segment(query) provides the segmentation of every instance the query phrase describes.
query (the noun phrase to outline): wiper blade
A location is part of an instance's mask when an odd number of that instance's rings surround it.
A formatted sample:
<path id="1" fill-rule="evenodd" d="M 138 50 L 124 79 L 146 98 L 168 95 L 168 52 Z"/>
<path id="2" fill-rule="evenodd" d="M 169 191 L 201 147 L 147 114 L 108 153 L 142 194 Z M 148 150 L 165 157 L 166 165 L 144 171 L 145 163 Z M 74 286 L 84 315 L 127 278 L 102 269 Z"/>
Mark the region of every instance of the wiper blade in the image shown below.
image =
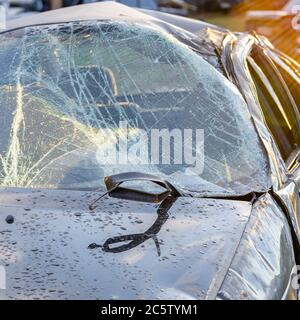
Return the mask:
<path id="1" fill-rule="evenodd" d="M 102 247 L 103 251 L 117 253 L 129 250 L 137 246 L 150 239 L 153 239 L 159 256 L 161 252 L 158 239 L 157 240 L 157 235 L 164 224 L 169 218 L 168 211 L 179 196 L 182 196 L 182 192 L 176 188 L 169 182 L 159 177 L 153 175 L 135 172 L 128 172 L 105 177 L 104 180 L 107 190 L 107 192 L 103 194 L 89 206 L 90 210 L 94 210 L 96 207 L 96 203 L 103 197 L 108 194 L 112 197 L 129 200 L 146 202 L 149 203 L 161 203 L 157 211 L 157 217 L 152 226 L 143 233 L 130 234 L 108 238 L 102 246 L 95 243 L 90 244 L 87 248 L 92 249 Z M 150 181 L 160 186 L 166 190 L 160 193 L 150 193 L 138 190 L 123 187 L 119 186 L 126 181 L 138 181 L 136 180 Z M 129 242 L 118 246 L 110 246 L 122 242 Z"/>
<path id="2" fill-rule="evenodd" d="M 157 211 L 157 217 L 153 224 L 144 233 L 140 233 L 130 234 L 112 237 L 107 239 L 103 245 L 99 245 L 95 243 L 90 244 L 88 247 L 90 249 L 102 248 L 102 250 L 106 252 L 117 253 L 123 252 L 134 248 L 140 245 L 149 239 L 153 239 L 156 247 L 158 256 L 162 255 L 161 254 L 160 245 L 158 240 L 157 235 L 160 231 L 163 225 L 165 224 L 169 217 L 168 211 L 177 199 L 170 196 L 163 200 L 159 207 Z M 117 245 L 119 246 L 112 246 L 112 245 L 124 242 L 128 242 L 128 243 Z"/>
<path id="3" fill-rule="evenodd" d="M 89 210 L 94 210 L 96 207 L 96 203 L 102 198 L 108 194 L 110 196 L 116 198 L 128 200 L 139 201 L 149 203 L 160 203 L 169 196 L 176 198 L 182 195 L 182 193 L 179 189 L 175 187 L 169 182 L 157 176 L 149 174 L 137 172 L 127 172 L 119 174 L 104 177 L 104 182 L 106 186 L 107 191 L 89 205 Z M 129 181 L 150 181 L 156 184 L 165 189 L 165 191 L 158 193 L 151 193 L 139 190 L 124 187 L 120 186 L 125 182 Z"/>

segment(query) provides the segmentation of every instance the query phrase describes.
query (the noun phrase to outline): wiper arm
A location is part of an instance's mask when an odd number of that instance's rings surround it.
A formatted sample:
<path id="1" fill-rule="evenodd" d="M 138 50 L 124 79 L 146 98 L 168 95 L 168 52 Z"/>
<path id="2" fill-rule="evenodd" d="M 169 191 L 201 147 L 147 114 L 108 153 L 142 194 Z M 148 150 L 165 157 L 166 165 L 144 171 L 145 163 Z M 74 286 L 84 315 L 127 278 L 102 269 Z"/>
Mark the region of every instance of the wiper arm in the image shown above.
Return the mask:
<path id="1" fill-rule="evenodd" d="M 95 243 L 89 244 L 89 249 L 94 249 L 100 247 L 102 247 L 103 251 L 116 253 L 129 250 L 137 246 L 150 239 L 153 239 L 159 256 L 160 254 L 160 248 L 157 236 L 162 227 L 169 217 L 168 211 L 179 196 L 183 193 L 176 188 L 172 184 L 165 180 L 153 175 L 135 172 L 129 172 L 105 177 L 104 180 L 107 190 L 107 192 L 103 194 L 89 206 L 90 210 L 94 210 L 96 207 L 96 203 L 103 197 L 108 194 L 112 197 L 117 197 L 115 198 L 152 203 L 161 203 L 157 211 L 157 218 L 150 228 L 149 228 L 143 233 L 130 234 L 108 238 L 103 245 L 99 245 Z M 121 184 L 127 181 L 135 181 L 138 180 L 150 181 L 166 189 L 166 190 L 160 193 L 150 193 L 128 188 L 120 187 Z M 128 243 L 113 247 L 110 245 L 123 242 L 127 242 L 131 241 Z"/>
<path id="2" fill-rule="evenodd" d="M 103 197 L 108 194 L 110 196 L 116 198 L 128 200 L 139 201 L 149 203 L 160 203 L 169 196 L 176 198 L 182 195 L 182 192 L 175 187 L 169 182 L 157 176 L 149 174 L 136 172 L 128 172 L 104 177 L 104 182 L 106 186 L 107 191 L 89 205 L 89 210 L 94 210 L 96 207 L 96 203 Z M 151 193 L 139 190 L 123 187 L 120 185 L 124 183 L 129 181 L 150 181 L 158 185 L 166 190 L 160 193 Z"/>
<path id="3" fill-rule="evenodd" d="M 103 245 L 99 245 L 95 243 L 90 244 L 88 247 L 89 249 L 93 249 L 101 247 L 103 251 L 107 252 L 118 253 L 126 251 L 134 248 L 138 246 L 148 240 L 153 238 L 157 251 L 159 257 L 161 253 L 159 242 L 157 238 L 157 234 L 159 233 L 162 227 L 168 219 L 169 217 L 168 211 L 176 200 L 174 197 L 168 196 L 160 205 L 157 211 L 157 218 L 150 228 L 149 228 L 143 233 L 130 234 L 112 237 L 107 239 Z M 123 242 L 129 242 L 118 246 L 110 246 L 119 243 Z"/>

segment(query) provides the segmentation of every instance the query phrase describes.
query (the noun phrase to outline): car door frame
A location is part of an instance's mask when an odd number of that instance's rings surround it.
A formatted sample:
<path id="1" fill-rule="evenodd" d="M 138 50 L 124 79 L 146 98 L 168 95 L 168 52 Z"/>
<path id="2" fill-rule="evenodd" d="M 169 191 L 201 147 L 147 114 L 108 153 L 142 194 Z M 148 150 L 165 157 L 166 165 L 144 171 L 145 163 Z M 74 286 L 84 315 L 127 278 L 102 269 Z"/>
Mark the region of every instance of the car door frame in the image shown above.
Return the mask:
<path id="1" fill-rule="evenodd" d="M 283 53 L 270 46 L 269 43 L 264 41 L 263 44 L 265 50 L 275 64 L 280 64 L 280 65 L 294 80 L 300 84 L 300 65 L 297 65 L 297 62 L 292 60 L 292 59 Z M 288 168 L 290 174 L 293 174 L 296 180 L 298 181 L 299 185 L 299 191 L 300 189 L 300 151 L 299 149 L 293 160 L 290 164 Z M 299 111 L 300 109 L 300 104 L 298 107 Z"/>
<path id="2" fill-rule="evenodd" d="M 242 34 L 234 35 L 229 33 L 224 40 L 224 47 L 222 59 L 224 66 L 231 75 L 231 81 L 237 85 L 246 102 L 258 135 L 265 149 L 269 161 L 270 169 L 271 187 L 269 192 L 281 207 L 287 218 L 290 224 L 295 247 L 295 253 L 296 259 L 300 264 L 300 202 L 298 188 L 296 183 L 294 174 L 290 172 L 280 153 L 276 143 L 269 130 L 265 121 L 261 107 L 257 97 L 255 85 L 247 65 L 247 58 L 250 54 L 253 46 L 258 44 L 259 42 L 255 37 L 247 34 Z"/>
<path id="3" fill-rule="evenodd" d="M 256 34 L 254 34 L 255 39 L 257 40 L 258 44 L 262 49 L 267 57 L 272 61 L 279 74 L 281 74 L 280 70 L 278 70 L 276 64 L 278 64 L 293 78 L 300 84 L 300 65 L 295 61 L 284 53 L 274 48 L 272 44 L 264 37 L 259 36 Z M 296 168 L 300 167 L 300 147 L 296 151 L 294 157 L 289 159 L 288 163 L 286 163 L 287 169 L 289 174 L 294 174 Z M 293 100 L 295 104 L 296 108 L 298 107 L 297 113 L 299 114 L 300 106 L 297 106 L 296 101 Z M 285 83 L 282 77 L 281 81 Z M 289 90 L 289 95 L 293 96 L 292 95 Z M 299 118 L 298 125 L 300 122 L 300 116 Z M 300 176 L 296 175 L 300 180 Z M 298 174 L 300 175 L 300 170 Z"/>

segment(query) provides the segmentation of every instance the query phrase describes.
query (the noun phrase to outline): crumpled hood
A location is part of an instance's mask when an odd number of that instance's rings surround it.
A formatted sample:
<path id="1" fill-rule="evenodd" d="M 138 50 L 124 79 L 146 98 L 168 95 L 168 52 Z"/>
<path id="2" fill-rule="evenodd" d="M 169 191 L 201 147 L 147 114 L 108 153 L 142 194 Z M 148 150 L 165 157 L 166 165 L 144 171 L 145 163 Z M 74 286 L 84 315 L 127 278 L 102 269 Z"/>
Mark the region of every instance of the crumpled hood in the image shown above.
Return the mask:
<path id="1" fill-rule="evenodd" d="M 91 243 L 103 244 L 108 238 L 128 234 L 145 232 L 153 223 L 157 217 L 157 206 L 141 203 L 108 198 L 103 198 L 95 212 L 88 211 L 88 205 L 97 194 L 84 192 L 7 189 L 0 192 L 0 265 L 5 267 L 6 275 L 6 289 L 0 289 L 0 299 L 21 299 L 157 299 L 214 299 L 227 272 L 248 220 L 251 210 L 251 204 L 247 202 L 226 200 L 218 200 L 194 198 L 179 198 L 169 210 L 169 217 L 157 235 L 161 253 L 159 257 L 154 241 L 150 239 L 135 247 L 122 252 L 115 253 L 103 251 L 101 247 L 93 249 L 88 248 Z M 13 224 L 11 219 L 6 219 L 8 215 L 12 215 L 14 219 Z"/>

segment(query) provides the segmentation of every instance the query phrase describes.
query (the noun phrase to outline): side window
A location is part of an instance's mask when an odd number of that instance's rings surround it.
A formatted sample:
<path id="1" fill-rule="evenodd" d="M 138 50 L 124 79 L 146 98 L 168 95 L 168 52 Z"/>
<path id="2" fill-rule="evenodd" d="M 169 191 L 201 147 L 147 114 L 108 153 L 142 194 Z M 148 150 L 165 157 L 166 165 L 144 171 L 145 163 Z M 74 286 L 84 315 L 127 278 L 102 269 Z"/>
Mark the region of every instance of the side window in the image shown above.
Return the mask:
<path id="1" fill-rule="evenodd" d="M 300 112 L 300 67 L 298 71 L 295 65 L 294 65 L 289 61 L 284 62 L 281 58 L 276 55 L 277 56 L 274 56 L 273 60 L 282 76 L 290 91 L 297 106 L 298 111 Z"/>
<path id="2" fill-rule="evenodd" d="M 265 119 L 267 125 L 276 142 L 284 160 L 288 163 L 293 160 L 294 154 L 299 150 L 300 143 L 299 113 L 294 100 L 278 71 L 270 60 L 258 49 L 254 49 L 251 55 L 248 59 L 248 66 L 252 77 L 256 87 L 257 94 Z"/>

